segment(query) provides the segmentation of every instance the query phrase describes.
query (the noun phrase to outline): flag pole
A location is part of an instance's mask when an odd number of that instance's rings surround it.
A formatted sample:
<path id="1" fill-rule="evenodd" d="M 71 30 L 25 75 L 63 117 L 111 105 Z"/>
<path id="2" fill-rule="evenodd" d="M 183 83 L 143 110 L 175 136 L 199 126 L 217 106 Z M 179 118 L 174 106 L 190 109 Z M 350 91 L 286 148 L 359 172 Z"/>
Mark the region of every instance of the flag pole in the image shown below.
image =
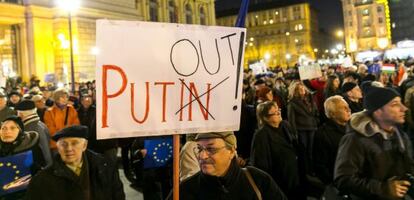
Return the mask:
<path id="1" fill-rule="evenodd" d="M 173 200 L 179 200 L 179 160 L 180 142 L 180 135 L 176 133 L 176 134 L 173 135 Z"/>

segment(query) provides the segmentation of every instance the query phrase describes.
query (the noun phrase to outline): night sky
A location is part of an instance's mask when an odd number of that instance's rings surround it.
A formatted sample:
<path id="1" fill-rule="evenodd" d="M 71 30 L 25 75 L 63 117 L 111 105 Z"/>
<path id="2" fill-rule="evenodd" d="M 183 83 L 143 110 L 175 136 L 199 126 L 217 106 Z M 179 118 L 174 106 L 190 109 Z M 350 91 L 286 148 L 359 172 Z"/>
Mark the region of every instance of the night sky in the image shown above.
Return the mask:
<path id="1" fill-rule="evenodd" d="M 339 29 L 343 29 L 343 18 L 342 11 L 341 0 L 296 0 L 299 1 L 310 1 L 313 6 L 318 12 L 318 21 L 320 28 L 325 30 L 325 32 L 332 34 Z M 231 9 L 236 9 L 240 8 L 241 0 L 216 0 L 216 13 L 219 13 L 224 10 Z M 295 0 L 250 0 L 250 5 L 260 2 L 288 2 L 290 3 Z"/>

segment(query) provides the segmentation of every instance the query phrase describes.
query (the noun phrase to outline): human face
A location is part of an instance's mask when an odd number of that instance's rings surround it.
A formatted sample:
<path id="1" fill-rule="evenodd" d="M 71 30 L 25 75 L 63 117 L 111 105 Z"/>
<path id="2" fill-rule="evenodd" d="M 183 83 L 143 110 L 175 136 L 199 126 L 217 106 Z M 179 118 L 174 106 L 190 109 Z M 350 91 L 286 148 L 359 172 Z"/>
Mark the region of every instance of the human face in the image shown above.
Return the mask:
<path id="1" fill-rule="evenodd" d="M 339 87 L 340 82 L 338 78 L 335 78 L 332 83 L 333 84 L 333 88 L 338 89 L 336 88 L 340 88 Z"/>
<path id="2" fill-rule="evenodd" d="M 0 97 L 0 110 L 1 110 L 6 107 L 7 102 L 7 98 L 3 97 Z"/>
<path id="3" fill-rule="evenodd" d="M 357 86 L 355 87 L 351 90 L 349 91 L 351 92 L 349 96 L 350 98 L 357 99 L 361 99 L 362 97 L 362 92 L 360 88 L 358 87 L 360 86 Z"/>
<path id="4" fill-rule="evenodd" d="M 20 96 L 16 95 L 12 95 L 11 97 L 10 95 L 10 101 L 14 104 L 15 104 L 19 103 L 20 99 Z"/>
<path id="5" fill-rule="evenodd" d="M 400 97 L 395 97 L 395 98 L 381 108 L 374 112 L 374 116 L 378 119 L 383 123 L 387 125 L 391 125 L 402 124 L 405 122 L 405 112 L 409 109 L 402 104 L 401 99 Z"/>
<path id="6" fill-rule="evenodd" d="M 20 131 L 20 129 L 17 124 L 13 121 L 12 121 L 8 120 L 10 121 L 5 121 L 1 126 L 1 130 L 0 135 L 1 140 L 6 143 L 11 143 L 15 141 Z"/>
<path id="7" fill-rule="evenodd" d="M 266 97 L 268 101 L 272 101 L 273 99 L 273 95 L 272 91 L 269 91 L 266 95 Z"/>
<path id="8" fill-rule="evenodd" d="M 337 103 L 333 112 L 332 115 L 333 120 L 337 122 L 339 124 L 344 125 L 350 120 L 351 116 L 351 111 L 349 107 L 349 106 L 345 100 L 342 100 Z"/>
<path id="9" fill-rule="evenodd" d="M 300 84 L 300 85 L 297 86 L 297 92 L 300 97 L 304 97 L 306 95 L 306 91 L 304 86 Z"/>
<path id="10" fill-rule="evenodd" d="M 265 118 L 264 118 L 267 124 L 269 125 L 277 128 L 282 120 L 281 113 L 281 109 L 276 106 L 272 106 L 268 112 Z"/>
<path id="11" fill-rule="evenodd" d="M 83 139 L 84 138 L 70 137 L 65 137 L 67 138 L 62 138 L 58 140 L 57 144 L 57 148 L 60 156 L 62 160 L 65 164 L 71 165 L 75 165 L 79 164 L 82 160 L 82 153 L 86 150 L 87 146 L 87 140 Z"/>
<path id="12" fill-rule="evenodd" d="M 202 172 L 207 175 L 221 177 L 226 174 L 231 162 L 235 155 L 235 149 L 228 149 L 225 144 L 224 140 L 220 138 L 213 138 L 211 139 L 202 139 L 197 142 L 197 147 L 195 151 Z"/>
<path id="13" fill-rule="evenodd" d="M 45 107 L 45 100 L 43 99 L 39 100 L 34 102 L 36 107 L 36 108 L 41 109 Z"/>
<path id="14" fill-rule="evenodd" d="M 84 108 L 89 108 L 92 104 L 92 98 L 90 97 L 83 97 L 81 103 Z"/>
<path id="15" fill-rule="evenodd" d="M 60 97 L 59 98 L 57 102 L 58 104 L 62 105 L 66 105 L 68 102 L 68 97 L 69 99 L 68 95 L 64 94 L 66 95 L 64 95 Z"/>

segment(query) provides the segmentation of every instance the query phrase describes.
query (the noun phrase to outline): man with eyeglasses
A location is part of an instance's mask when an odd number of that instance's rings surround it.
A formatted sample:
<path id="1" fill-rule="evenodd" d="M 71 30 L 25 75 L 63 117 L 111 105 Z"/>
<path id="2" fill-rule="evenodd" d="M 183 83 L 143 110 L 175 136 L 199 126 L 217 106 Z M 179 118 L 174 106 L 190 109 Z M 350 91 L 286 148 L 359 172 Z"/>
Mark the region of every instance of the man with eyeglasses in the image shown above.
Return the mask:
<path id="1" fill-rule="evenodd" d="M 80 199 L 85 200 L 124 200 L 125 196 L 122 183 L 120 180 L 117 168 L 113 163 L 108 161 L 102 156 L 91 151 L 87 150 L 87 142 L 88 128 L 85 126 L 74 125 L 63 129 L 57 132 L 53 137 L 57 145 L 58 155 L 55 157 L 53 165 L 38 173 L 31 181 L 26 195 L 26 199 L 31 199 L 36 200 L 40 199 L 45 200 L 53 200 L 57 199 L 64 200 Z"/>
<path id="2" fill-rule="evenodd" d="M 334 181 L 340 192 L 351 195 L 353 199 L 406 199 L 409 190 L 412 186 L 409 180 L 413 178 L 411 174 L 414 172 L 412 145 L 407 135 L 398 127 L 405 122 L 405 113 L 408 109 L 402 104 L 400 96 L 394 89 L 386 88 L 372 87 L 364 97 L 364 105 L 365 111 L 353 114 L 348 125 L 346 135 L 343 136 L 340 142 L 335 164 L 334 177 Z"/>
<path id="3" fill-rule="evenodd" d="M 201 171 L 183 181 L 180 185 L 180 200 L 190 200 L 195 199 L 200 200 L 223 199 L 233 200 L 234 199 L 259 199 L 258 196 L 265 200 L 267 199 L 272 200 L 286 199 L 286 197 L 271 177 L 265 172 L 253 167 L 242 168 L 238 165 L 237 160 L 236 144 L 237 144 L 236 138 L 233 132 L 212 132 L 208 133 L 201 133 L 196 136 L 197 147 L 193 148 L 199 163 Z"/>

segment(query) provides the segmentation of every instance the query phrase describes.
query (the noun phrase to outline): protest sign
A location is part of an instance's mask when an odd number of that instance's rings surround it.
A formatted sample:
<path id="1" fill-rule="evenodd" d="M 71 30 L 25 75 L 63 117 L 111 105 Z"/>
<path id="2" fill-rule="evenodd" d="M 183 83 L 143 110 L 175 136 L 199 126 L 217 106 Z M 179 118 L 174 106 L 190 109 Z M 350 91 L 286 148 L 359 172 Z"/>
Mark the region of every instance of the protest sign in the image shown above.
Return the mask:
<path id="1" fill-rule="evenodd" d="M 97 56 L 96 82 L 97 86 L 97 139 L 157 135 L 163 135 L 179 133 L 198 133 L 202 132 L 238 130 L 239 126 L 242 85 L 242 68 L 245 38 L 245 29 L 241 28 L 142 22 L 97 20 L 97 46 L 100 52 Z"/>
<path id="2" fill-rule="evenodd" d="M 301 81 L 302 80 L 310 80 L 316 78 L 318 78 L 322 76 L 322 73 L 321 68 L 319 64 L 315 63 L 315 64 L 303 66 L 301 66 L 298 68 Z"/>

